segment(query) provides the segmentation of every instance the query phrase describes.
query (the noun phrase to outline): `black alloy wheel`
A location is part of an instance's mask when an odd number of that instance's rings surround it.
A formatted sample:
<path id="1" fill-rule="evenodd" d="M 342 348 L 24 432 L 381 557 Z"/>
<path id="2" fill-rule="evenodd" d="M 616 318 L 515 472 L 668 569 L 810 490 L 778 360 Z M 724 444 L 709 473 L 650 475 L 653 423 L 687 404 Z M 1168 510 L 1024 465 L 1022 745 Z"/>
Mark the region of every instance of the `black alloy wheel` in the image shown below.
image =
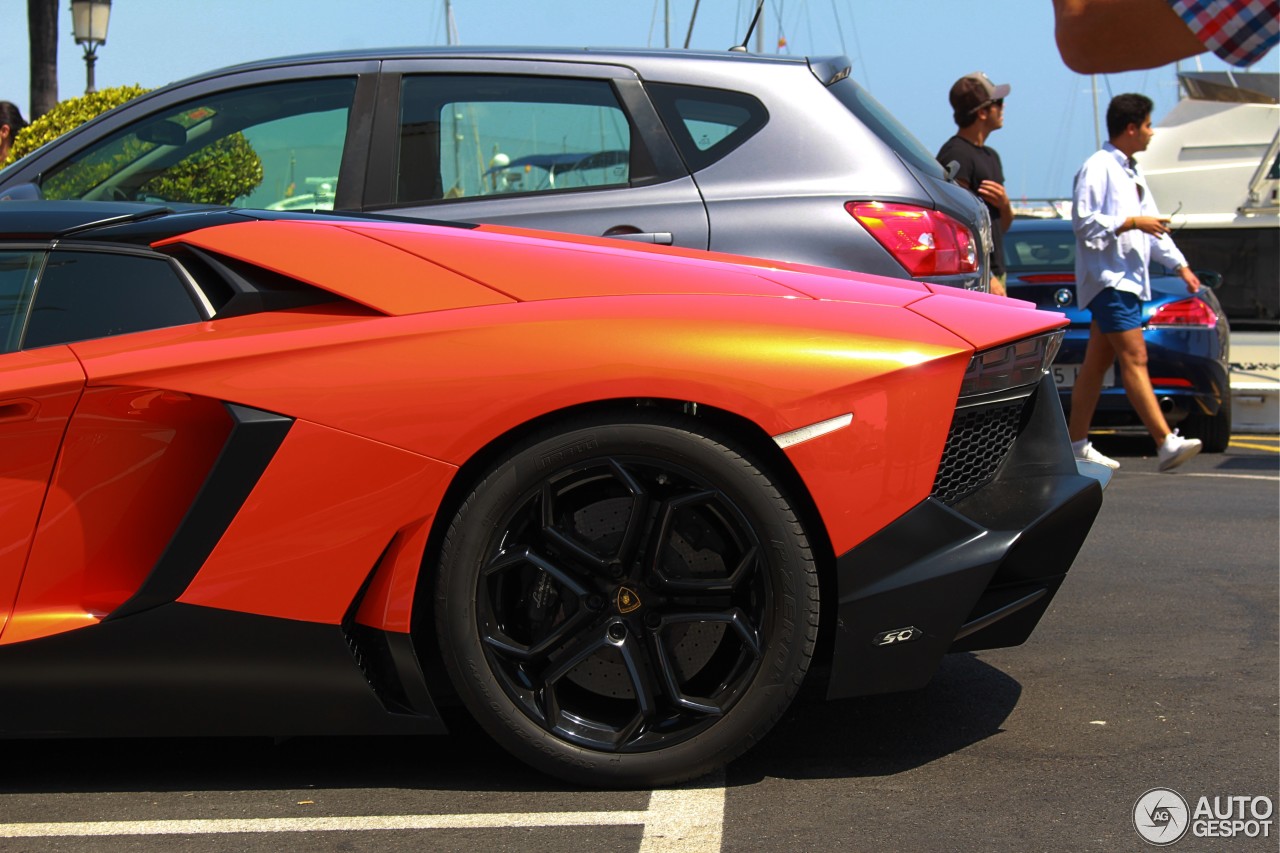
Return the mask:
<path id="1" fill-rule="evenodd" d="M 670 783 L 703 774 L 733 758 L 762 736 L 790 702 L 807 668 L 817 629 L 817 582 L 806 538 L 786 499 L 758 467 L 708 434 L 696 421 L 656 414 L 647 422 L 587 424 L 532 441 L 506 458 L 479 483 L 456 516 L 444 545 L 437 587 L 437 626 L 447 668 L 468 709 L 500 743 L 528 763 L 572 781 L 612 786 Z"/>

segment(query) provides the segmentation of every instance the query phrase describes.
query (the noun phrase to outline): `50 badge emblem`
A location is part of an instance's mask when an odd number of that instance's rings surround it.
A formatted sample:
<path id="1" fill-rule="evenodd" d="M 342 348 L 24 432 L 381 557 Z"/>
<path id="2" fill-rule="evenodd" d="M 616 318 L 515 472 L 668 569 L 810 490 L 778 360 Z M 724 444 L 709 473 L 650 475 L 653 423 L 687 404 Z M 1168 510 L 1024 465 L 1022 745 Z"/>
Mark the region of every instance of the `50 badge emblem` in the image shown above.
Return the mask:
<path id="1" fill-rule="evenodd" d="M 903 643 L 916 639 L 923 635 L 923 631 L 913 626 L 903 628 L 895 629 L 878 634 L 873 640 L 873 645 L 878 646 L 884 646 Z"/>

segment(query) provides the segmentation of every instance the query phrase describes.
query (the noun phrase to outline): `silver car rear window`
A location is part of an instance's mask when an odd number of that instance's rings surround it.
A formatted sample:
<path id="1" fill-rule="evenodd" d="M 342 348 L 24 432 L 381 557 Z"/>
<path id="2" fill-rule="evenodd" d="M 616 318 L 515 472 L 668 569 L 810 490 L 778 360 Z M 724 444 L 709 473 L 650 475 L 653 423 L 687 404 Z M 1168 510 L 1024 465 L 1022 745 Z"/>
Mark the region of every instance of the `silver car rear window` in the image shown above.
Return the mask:
<path id="1" fill-rule="evenodd" d="M 768 122 L 768 112 L 758 99 L 748 93 L 687 85 L 648 83 L 647 88 L 660 115 L 686 164 L 694 173 L 721 159 L 761 129 Z"/>

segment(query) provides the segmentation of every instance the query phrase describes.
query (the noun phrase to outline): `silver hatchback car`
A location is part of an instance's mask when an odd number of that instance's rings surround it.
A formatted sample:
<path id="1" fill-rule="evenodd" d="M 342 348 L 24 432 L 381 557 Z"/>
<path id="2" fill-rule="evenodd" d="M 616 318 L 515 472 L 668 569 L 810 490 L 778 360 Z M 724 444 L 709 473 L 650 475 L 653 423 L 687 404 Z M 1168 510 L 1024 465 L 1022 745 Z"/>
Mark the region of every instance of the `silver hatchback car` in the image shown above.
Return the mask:
<path id="1" fill-rule="evenodd" d="M 227 68 L 166 86 L 115 109 L 0 171 L 0 197 L 206 202 L 264 209 L 332 209 L 387 213 L 414 218 L 495 223 L 750 255 L 987 291 L 991 224 L 983 205 L 949 180 L 931 154 L 851 77 L 846 57 L 812 58 L 684 51 L 450 47 L 333 53 L 271 60 Z"/>

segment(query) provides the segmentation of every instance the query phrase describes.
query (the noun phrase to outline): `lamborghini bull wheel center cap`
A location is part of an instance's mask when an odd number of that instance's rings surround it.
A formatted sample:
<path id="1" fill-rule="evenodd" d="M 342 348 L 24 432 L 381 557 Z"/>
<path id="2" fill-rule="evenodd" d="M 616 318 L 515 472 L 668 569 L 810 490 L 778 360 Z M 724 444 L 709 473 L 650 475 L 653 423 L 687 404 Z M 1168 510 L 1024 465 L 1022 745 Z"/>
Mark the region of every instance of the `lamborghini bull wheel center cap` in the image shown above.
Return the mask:
<path id="1" fill-rule="evenodd" d="M 615 595 L 614 602 L 615 607 L 618 613 L 623 614 L 633 613 L 642 606 L 641 598 L 636 590 L 627 586 L 620 586 L 617 590 Z"/>

